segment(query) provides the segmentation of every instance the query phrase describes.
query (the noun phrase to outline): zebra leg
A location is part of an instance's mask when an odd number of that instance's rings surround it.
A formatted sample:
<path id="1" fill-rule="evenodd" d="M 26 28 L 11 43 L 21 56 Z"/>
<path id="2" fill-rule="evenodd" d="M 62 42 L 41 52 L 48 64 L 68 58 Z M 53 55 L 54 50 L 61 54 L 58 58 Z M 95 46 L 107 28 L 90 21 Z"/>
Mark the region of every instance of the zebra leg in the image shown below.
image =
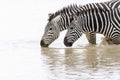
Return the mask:
<path id="1" fill-rule="evenodd" d="M 96 33 L 92 32 L 88 32 L 86 34 L 85 32 L 88 42 L 91 44 L 96 44 Z"/>
<path id="2" fill-rule="evenodd" d="M 113 43 L 116 44 L 120 44 L 120 37 L 113 39 Z"/>
<path id="3" fill-rule="evenodd" d="M 105 37 L 103 40 L 107 42 L 109 44 L 113 44 L 113 40 L 111 38 Z"/>

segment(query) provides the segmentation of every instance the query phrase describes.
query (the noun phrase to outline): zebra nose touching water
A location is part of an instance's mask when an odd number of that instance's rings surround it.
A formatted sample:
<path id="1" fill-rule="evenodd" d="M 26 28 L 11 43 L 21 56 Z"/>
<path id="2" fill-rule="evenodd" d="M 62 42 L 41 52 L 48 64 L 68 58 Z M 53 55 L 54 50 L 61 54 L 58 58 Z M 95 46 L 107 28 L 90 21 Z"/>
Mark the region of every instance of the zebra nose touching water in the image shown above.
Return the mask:
<path id="1" fill-rule="evenodd" d="M 45 27 L 45 32 L 42 38 L 40 45 L 43 47 L 48 47 L 54 40 L 58 38 L 60 31 L 59 27 L 55 27 L 55 23 L 56 24 L 53 20 L 53 22 L 48 22 L 47 27 L 46 29 Z"/>
<path id="2" fill-rule="evenodd" d="M 74 16 L 78 15 L 79 11 L 80 12 L 82 11 L 79 9 L 83 9 L 80 7 L 82 6 L 77 6 L 76 4 L 72 5 L 71 5 L 67 7 L 65 7 L 62 9 L 54 13 L 49 15 L 48 23 L 47 24 L 45 28 L 45 29 L 44 33 L 45 32 L 40 42 L 40 45 L 43 47 L 47 47 L 54 41 L 58 38 L 61 31 L 68 29 L 70 24 L 72 21 L 74 17 Z M 106 5 L 112 8 L 118 8 L 118 4 L 120 4 L 120 1 L 118 0 L 113 0 L 111 1 L 100 3 L 95 4 L 97 5 L 90 5 L 95 8 L 101 7 L 103 8 L 105 7 L 106 9 Z M 92 32 L 88 32 L 86 33 L 85 33 L 89 43 L 94 44 L 96 44 L 96 33 Z M 88 7 L 85 9 L 82 10 L 90 9 Z M 68 40 L 64 39 L 67 40 L 63 42 L 66 44 L 66 41 Z M 69 45 L 71 44 L 72 46 L 72 43 L 69 43 Z M 103 5 L 104 3 L 105 5 L 105 6 Z"/>
<path id="3" fill-rule="evenodd" d="M 102 34 L 107 38 L 113 42 L 113 44 L 120 44 L 120 10 L 119 8 L 115 8 L 113 9 L 109 7 L 104 8 L 104 9 L 100 7 L 95 9 L 94 10 L 91 6 L 94 5 L 96 4 L 89 4 L 83 7 L 87 7 L 85 9 L 88 7 L 89 7 L 89 9 L 87 10 L 84 10 L 84 11 L 81 9 L 83 11 L 79 12 L 79 13 L 78 17 L 73 20 L 70 25 L 67 32 L 65 37 L 64 40 L 64 44 L 67 46 L 72 46 L 75 41 L 79 38 L 80 38 L 83 33 L 90 32 L 98 33 Z M 104 6 L 106 6 L 105 4 Z M 91 8 L 90 10 L 90 6 Z"/>

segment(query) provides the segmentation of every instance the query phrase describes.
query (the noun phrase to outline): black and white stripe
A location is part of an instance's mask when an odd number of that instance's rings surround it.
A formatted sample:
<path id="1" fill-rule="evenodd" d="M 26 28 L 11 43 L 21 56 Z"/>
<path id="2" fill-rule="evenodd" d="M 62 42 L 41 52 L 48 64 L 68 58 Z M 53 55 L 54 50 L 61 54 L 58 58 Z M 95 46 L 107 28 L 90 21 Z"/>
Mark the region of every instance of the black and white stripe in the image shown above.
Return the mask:
<path id="1" fill-rule="evenodd" d="M 113 9 L 104 4 L 98 4 L 96 5 L 100 5 L 101 6 L 96 8 L 95 6 L 96 4 L 89 4 L 87 5 L 86 5 L 80 8 L 80 11 L 78 17 L 76 19 L 72 21 L 70 27 L 69 25 L 68 31 L 64 40 L 64 44 L 67 46 L 72 46 L 72 45 L 82 34 L 83 33 L 89 32 L 100 33 L 104 35 L 106 37 L 111 39 L 109 40 L 112 40 L 114 44 L 120 44 L 120 24 L 119 26 L 120 22 L 120 10 L 119 8 L 115 8 Z M 104 6 L 105 8 L 102 7 Z"/>
<path id="2" fill-rule="evenodd" d="M 108 2 L 109 7 L 113 8 L 112 9 L 116 8 L 120 8 L 120 0 L 112 0 Z"/>
<path id="3" fill-rule="evenodd" d="M 41 40 L 41 46 L 45 47 L 49 46 L 52 42 L 58 38 L 61 31 L 66 30 L 69 26 L 71 22 L 72 21 L 74 16 L 78 14 L 80 12 L 80 8 L 82 12 L 83 9 L 83 11 L 89 9 L 89 7 L 90 6 L 86 7 L 82 7 L 81 9 L 81 6 L 77 6 L 76 4 L 73 5 L 69 6 L 62 9 L 54 13 L 49 15 L 48 23 L 47 24 L 45 28 L 45 32 Z M 117 5 L 116 2 L 110 1 L 109 2 L 99 3 L 94 4 L 96 5 L 91 5 L 90 7 L 94 7 L 92 8 L 96 9 L 100 7 L 104 9 L 108 9 L 110 7 L 114 8 L 118 6 L 114 6 Z M 96 33 L 91 32 L 85 35 L 87 36 L 89 42 L 93 44 L 97 43 L 96 42 Z M 104 4 L 106 5 L 101 5 Z M 120 1 L 119 2 L 120 4 Z"/>

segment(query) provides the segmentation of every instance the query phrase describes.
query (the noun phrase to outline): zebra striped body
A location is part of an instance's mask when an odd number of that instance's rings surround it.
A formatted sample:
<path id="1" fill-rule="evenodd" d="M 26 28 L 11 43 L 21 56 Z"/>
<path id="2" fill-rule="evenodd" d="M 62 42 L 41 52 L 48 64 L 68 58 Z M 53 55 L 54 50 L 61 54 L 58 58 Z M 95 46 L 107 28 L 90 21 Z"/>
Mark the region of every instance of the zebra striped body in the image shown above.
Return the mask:
<path id="1" fill-rule="evenodd" d="M 106 6 L 106 9 L 105 7 L 103 8 L 100 6 L 95 9 L 95 7 L 93 7 L 97 4 L 88 4 L 88 5 L 81 7 L 78 17 L 77 17 L 73 20 L 68 28 L 68 31 L 64 40 L 64 44 L 67 46 L 72 46 L 72 45 L 82 34 L 83 33 L 89 32 L 100 33 L 104 35 L 106 37 L 113 41 L 114 44 L 120 44 L 120 9 L 116 8 L 113 9 L 108 7 L 107 6 L 103 4 L 103 6 Z"/>
<path id="2" fill-rule="evenodd" d="M 108 1 L 107 5 L 108 3 L 109 6 L 110 7 L 113 9 L 116 8 L 120 8 L 120 0 L 110 0 L 112 1 Z"/>
<path id="3" fill-rule="evenodd" d="M 77 15 L 80 11 L 80 8 L 82 8 L 77 6 L 77 5 L 73 5 L 66 7 L 61 10 L 58 11 L 53 14 L 50 14 L 49 18 L 49 22 L 47 24 L 45 28 L 45 32 L 41 40 L 41 43 L 40 43 L 42 47 L 48 47 L 52 42 L 58 38 L 61 31 L 66 30 L 69 26 L 71 22 L 73 19 L 73 17 Z M 108 1 L 110 2 L 98 3 L 97 2 L 95 9 L 100 6 L 102 7 L 100 8 L 107 8 L 109 7 L 114 8 L 116 7 L 117 9 L 118 5 L 118 1 Z M 86 33 L 89 42 L 93 44 L 97 43 L 96 42 L 96 33 L 91 32 L 87 34 Z M 105 4 L 105 6 L 102 5 Z M 87 9 L 82 9 L 85 10 Z M 120 1 L 119 2 L 120 4 Z"/>

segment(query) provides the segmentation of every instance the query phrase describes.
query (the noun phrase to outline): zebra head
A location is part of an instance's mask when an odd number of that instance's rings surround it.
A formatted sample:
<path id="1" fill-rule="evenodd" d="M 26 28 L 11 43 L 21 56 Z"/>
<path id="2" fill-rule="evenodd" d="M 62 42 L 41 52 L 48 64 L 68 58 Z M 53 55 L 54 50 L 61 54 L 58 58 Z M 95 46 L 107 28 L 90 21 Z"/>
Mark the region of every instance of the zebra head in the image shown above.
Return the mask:
<path id="1" fill-rule="evenodd" d="M 80 37 L 82 34 L 82 28 L 78 26 L 81 25 L 78 23 L 80 23 L 77 19 L 79 18 L 74 18 L 74 20 L 73 20 L 68 28 L 68 30 L 64 39 L 64 42 L 65 46 L 70 47 L 72 46 L 75 41 L 79 38 L 80 38 Z"/>
<path id="2" fill-rule="evenodd" d="M 45 28 L 44 35 L 42 37 L 40 45 L 43 47 L 48 47 L 53 41 L 57 39 L 60 33 L 60 30 L 59 25 L 62 25 L 60 24 L 61 16 L 62 15 L 59 15 L 54 18 L 50 20 L 49 21 L 46 26 Z M 51 16 L 52 16 L 52 15 L 51 14 Z"/>
<path id="3" fill-rule="evenodd" d="M 79 9 L 79 5 L 78 7 L 75 3 L 75 5 L 71 5 L 67 7 L 65 7 L 62 9 L 54 13 L 49 16 L 49 21 L 46 26 L 45 29 L 45 31 L 43 37 L 42 37 L 40 45 L 43 47 L 47 47 L 54 41 L 59 37 L 60 32 L 67 29 L 70 24 L 70 22 L 73 20 L 72 17 L 74 15 L 77 13 L 78 13 Z"/>

